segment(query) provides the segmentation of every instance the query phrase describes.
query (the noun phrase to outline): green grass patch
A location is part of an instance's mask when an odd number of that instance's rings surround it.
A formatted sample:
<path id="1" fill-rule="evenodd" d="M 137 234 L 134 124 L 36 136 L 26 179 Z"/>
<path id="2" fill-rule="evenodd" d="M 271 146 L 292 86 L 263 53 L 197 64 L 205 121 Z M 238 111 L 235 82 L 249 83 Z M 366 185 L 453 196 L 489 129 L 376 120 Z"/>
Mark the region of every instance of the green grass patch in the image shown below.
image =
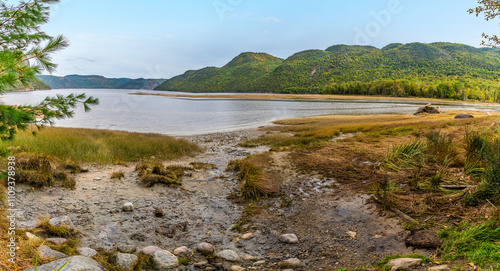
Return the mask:
<path id="1" fill-rule="evenodd" d="M 28 152 L 48 154 L 56 156 L 63 160 L 68 159 L 81 162 L 109 163 L 130 162 L 134 162 L 144 159 L 150 159 L 169 160 L 181 157 L 187 155 L 193 155 L 202 150 L 195 144 L 183 139 L 177 139 L 169 136 L 157 134 L 147 134 L 105 130 L 68 128 L 48 127 L 38 132 L 35 136 L 30 132 L 20 132 L 13 141 L 0 142 L 0 149 L 12 149 L 18 146 L 24 151 Z"/>
<path id="2" fill-rule="evenodd" d="M 488 269 L 498 270 L 500 267 L 500 218 L 496 216 L 485 222 L 477 224 L 462 223 L 458 226 L 449 228 L 444 230 L 439 233 L 439 237 L 443 240 L 443 244 L 441 248 L 441 252 L 444 260 L 464 259 L 478 266 Z"/>

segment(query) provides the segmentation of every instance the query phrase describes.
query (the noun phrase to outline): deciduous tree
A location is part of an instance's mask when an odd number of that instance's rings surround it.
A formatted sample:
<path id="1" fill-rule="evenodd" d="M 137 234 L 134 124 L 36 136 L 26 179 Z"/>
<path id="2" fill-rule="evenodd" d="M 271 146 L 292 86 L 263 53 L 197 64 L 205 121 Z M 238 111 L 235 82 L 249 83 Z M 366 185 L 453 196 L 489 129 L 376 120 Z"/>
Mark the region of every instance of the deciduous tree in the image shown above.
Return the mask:
<path id="1" fill-rule="evenodd" d="M 479 6 L 468 10 L 469 14 L 475 14 L 478 18 L 482 13 L 486 21 L 492 20 L 496 18 L 500 15 L 500 0 L 478 0 Z M 500 44 L 500 39 L 498 35 L 490 35 L 483 33 L 482 35 L 484 39 L 481 45 L 493 47 L 497 48 Z"/>

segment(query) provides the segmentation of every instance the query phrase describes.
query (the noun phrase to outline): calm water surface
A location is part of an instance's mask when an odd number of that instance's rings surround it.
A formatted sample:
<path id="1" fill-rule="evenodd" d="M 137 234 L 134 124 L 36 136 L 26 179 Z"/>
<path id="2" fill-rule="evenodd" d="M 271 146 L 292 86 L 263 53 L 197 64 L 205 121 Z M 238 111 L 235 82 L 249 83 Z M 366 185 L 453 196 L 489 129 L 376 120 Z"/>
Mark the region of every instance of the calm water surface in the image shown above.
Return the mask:
<path id="1" fill-rule="evenodd" d="M 77 109 L 74 118 L 56 121 L 56 126 L 120 130 L 138 132 L 147 132 L 167 134 L 181 136 L 234 130 L 269 125 L 272 121 L 282 119 L 300 117 L 327 115 L 386 114 L 410 114 L 427 102 L 380 100 L 265 100 L 229 99 L 180 98 L 140 95 L 129 95 L 138 90 L 90 89 L 64 89 L 59 90 L 6 93 L 2 95 L 1 101 L 6 104 L 34 104 L 40 102 L 47 96 L 53 96 L 57 94 L 84 93 L 100 99 L 100 104 L 92 107 L 91 112 L 85 113 L 81 107 Z M 442 109 L 500 111 L 500 106 L 496 105 L 458 104 L 447 103 L 441 104 L 433 104 L 440 105 Z M 157 91 L 141 91 L 143 92 L 160 93 Z"/>

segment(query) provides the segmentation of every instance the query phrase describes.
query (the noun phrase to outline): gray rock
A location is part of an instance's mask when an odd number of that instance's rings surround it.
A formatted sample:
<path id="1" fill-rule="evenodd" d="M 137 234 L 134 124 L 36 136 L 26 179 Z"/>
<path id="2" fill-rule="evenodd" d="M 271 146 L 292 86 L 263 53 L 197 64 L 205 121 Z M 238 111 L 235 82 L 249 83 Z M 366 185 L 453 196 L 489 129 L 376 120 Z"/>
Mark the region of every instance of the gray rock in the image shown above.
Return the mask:
<path id="1" fill-rule="evenodd" d="M 118 245 L 117 248 L 119 252 L 131 254 L 135 253 L 137 251 L 137 247 L 133 245 L 132 245 L 120 244 L 122 245 Z"/>
<path id="2" fill-rule="evenodd" d="M 429 266 L 428 271 L 447 271 L 451 270 L 451 267 L 448 265 L 440 265 L 436 266 L 430 267 Z"/>
<path id="3" fill-rule="evenodd" d="M 173 252 L 173 254 L 177 256 L 178 255 L 184 254 L 189 252 L 189 249 L 185 246 L 181 246 L 183 247 L 176 248 Z"/>
<path id="4" fill-rule="evenodd" d="M 67 257 L 67 255 L 58 251 L 56 251 L 45 245 L 43 245 L 39 247 L 37 251 L 40 259 L 44 261 L 52 261 L 60 259 Z"/>
<path id="5" fill-rule="evenodd" d="M 204 242 L 199 244 L 198 245 L 196 249 L 198 252 L 205 253 L 213 253 L 214 251 L 214 246 L 211 244 Z"/>
<path id="6" fill-rule="evenodd" d="M 241 260 L 241 258 L 235 251 L 231 250 L 222 250 L 216 254 L 216 256 L 227 261 L 236 262 L 242 261 Z"/>
<path id="7" fill-rule="evenodd" d="M 394 259 L 389 261 L 387 264 L 388 266 L 392 266 L 391 271 L 404 270 L 412 269 L 417 267 L 421 265 L 422 259 L 416 258 L 397 258 L 399 259 Z"/>
<path id="8" fill-rule="evenodd" d="M 163 250 L 162 249 L 156 246 L 149 246 L 144 248 L 139 251 L 143 254 L 148 255 L 152 255 L 156 252 L 159 251 Z"/>
<path id="9" fill-rule="evenodd" d="M 291 244 L 295 244 L 299 242 L 298 237 L 294 234 L 284 234 L 280 236 L 279 235 L 279 240 L 284 243 Z"/>
<path id="10" fill-rule="evenodd" d="M 153 254 L 153 261 L 156 263 L 158 270 L 162 271 L 167 270 L 169 270 L 176 267 L 180 264 L 177 257 L 168 251 L 164 250 L 160 250 L 162 251 L 158 251 Z"/>
<path id="11" fill-rule="evenodd" d="M 25 233 L 27 238 L 30 240 L 39 240 L 40 238 L 34 234 L 30 233 L 31 232 L 27 232 Z"/>
<path id="12" fill-rule="evenodd" d="M 66 229 L 70 231 L 74 231 L 75 229 L 75 227 L 73 223 L 69 217 L 67 216 L 64 216 L 60 217 L 56 217 L 49 220 L 49 224 L 56 227 L 61 227 Z"/>
<path id="13" fill-rule="evenodd" d="M 228 269 L 231 271 L 245 271 L 246 269 L 240 266 L 234 265 L 233 265 Z"/>
<path id="14" fill-rule="evenodd" d="M 65 238 L 47 238 L 46 241 L 57 245 L 61 245 L 67 242 L 67 239 Z"/>
<path id="15" fill-rule="evenodd" d="M 456 119 L 464 119 L 469 118 L 473 118 L 475 117 L 469 114 L 464 113 L 460 113 L 458 114 L 453 118 Z"/>
<path id="16" fill-rule="evenodd" d="M 296 268 L 301 267 L 304 265 L 299 259 L 295 258 L 291 258 L 278 263 L 278 266 L 284 268 Z"/>
<path id="17" fill-rule="evenodd" d="M 255 256 L 249 254 L 245 254 L 243 258 L 243 260 L 248 261 L 253 261 L 257 259 Z"/>
<path id="18" fill-rule="evenodd" d="M 129 202 L 127 202 L 123 204 L 122 209 L 123 211 L 128 212 L 132 212 L 134 210 L 134 206 L 133 203 Z"/>
<path id="19" fill-rule="evenodd" d="M 417 114 L 426 113 L 433 114 L 437 114 L 441 113 L 440 108 L 439 106 L 432 106 L 430 103 L 424 106 L 419 108 L 415 113 L 415 115 Z"/>
<path id="20" fill-rule="evenodd" d="M 116 255 L 116 265 L 123 271 L 133 271 L 138 262 L 138 258 L 136 255 L 124 253 L 119 253 L 117 254 Z"/>
<path id="21" fill-rule="evenodd" d="M 75 256 L 71 257 L 65 258 L 43 265 L 37 267 L 37 271 L 52 271 L 57 270 L 63 265 L 68 262 L 66 266 L 61 269 L 61 271 L 107 271 L 104 267 L 96 261 L 90 258 L 82 256 Z M 35 271 L 35 267 L 31 267 L 24 270 L 25 271 Z"/>
<path id="22" fill-rule="evenodd" d="M 77 249 L 78 253 L 83 256 L 90 257 L 90 258 L 98 254 L 99 253 L 95 250 L 91 248 L 87 247 L 81 247 Z"/>

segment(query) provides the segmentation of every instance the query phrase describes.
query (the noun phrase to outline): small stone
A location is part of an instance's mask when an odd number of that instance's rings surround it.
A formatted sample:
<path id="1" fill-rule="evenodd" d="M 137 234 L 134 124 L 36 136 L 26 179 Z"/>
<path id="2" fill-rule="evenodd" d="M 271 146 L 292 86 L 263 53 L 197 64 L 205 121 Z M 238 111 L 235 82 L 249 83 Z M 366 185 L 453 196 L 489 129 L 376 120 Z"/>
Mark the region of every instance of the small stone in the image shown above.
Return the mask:
<path id="1" fill-rule="evenodd" d="M 39 247 L 37 251 L 39 256 L 41 260 L 46 261 L 52 261 L 60 259 L 67 257 L 67 255 L 58 251 L 56 251 L 45 245 L 43 245 Z"/>
<path id="2" fill-rule="evenodd" d="M 353 231 L 348 231 L 346 232 L 348 236 L 349 236 L 353 239 L 355 239 L 357 235 L 357 233 Z"/>
<path id="3" fill-rule="evenodd" d="M 217 253 L 216 256 L 227 261 L 236 262 L 237 262 L 241 261 L 241 258 L 235 251 L 231 250 L 224 250 Z"/>
<path id="4" fill-rule="evenodd" d="M 56 227 L 61 227 L 70 231 L 74 231 L 75 227 L 73 223 L 69 217 L 67 216 L 64 216 L 60 217 L 56 217 L 49 220 L 49 224 Z"/>
<path id="5" fill-rule="evenodd" d="M 165 211 L 160 207 L 157 207 L 154 212 L 154 215 L 157 217 L 163 217 L 165 215 Z"/>
<path id="6" fill-rule="evenodd" d="M 245 254 L 247 255 L 244 255 L 243 260 L 248 261 L 252 261 L 256 260 L 256 257 L 253 256 L 249 254 Z"/>
<path id="7" fill-rule="evenodd" d="M 93 179 L 98 181 L 103 179 L 99 177 L 96 177 Z"/>
<path id="8" fill-rule="evenodd" d="M 159 251 L 163 250 L 162 249 L 156 246 L 147 246 L 149 247 L 145 247 L 139 251 L 143 254 L 148 255 L 152 255 L 156 252 Z"/>
<path id="9" fill-rule="evenodd" d="M 136 246 L 132 245 L 131 245 L 122 244 L 117 246 L 118 251 L 124 253 L 128 254 L 132 254 L 136 252 L 137 248 Z"/>
<path id="10" fill-rule="evenodd" d="M 295 268 L 302 267 L 303 265 L 303 264 L 299 259 L 295 258 L 290 258 L 292 259 L 288 259 L 281 262 L 280 261 L 278 265 L 279 267 L 288 268 Z"/>
<path id="11" fill-rule="evenodd" d="M 119 253 L 117 254 L 116 255 L 116 265 L 123 271 L 133 271 L 138 262 L 138 258 L 136 255 L 124 253 Z"/>
<path id="12" fill-rule="evenodd" d="M 458 114 L 453 118 L 456 119 L 463 119 L 470 118 L 474 118 L 474 116 L 469 114 L 464 113 L 460 113 Z"/>
<path id="13" fill-rule="evenodd" d="M 129 202 L 127 202 L 123 204 L 122 209 L 123 211 L 128 212 L 132 212 L 134 210 L 134 206 L 133 203 Z"/>
<path id="14" fill-rule="evenodd" d="M 241 239 L 247 240 L 253 238 L 254 234 L 252 233 L 246 233 L 242 235 L 241 234 Z"/>
<path id="15" fill-rule="evenodd" d="M 208 261 L 199 261 L 201 262 L 197 262 L 192 265 L 195 267 L 200 267 L 208 265 Z"/>
<path id="16" fill-rule="evenodd" d="M 173 252 L 173 254 L 177 256 L 178 255 L 184 254 L 189 252 L 189 249 L 185 246 L 181 246 L 183 247 L 176 248 Z"/>
<path id="17" fill-rule="evenodd" d="M 214 246 L 211 244 L 204 242 L 203 242 L 199 244 L 198 245 L 196 249 L 198 252 L 205 253 L 213 253 L 214 251 Z"/>
<path id="18" fill-rule="evenodd" d="M 153 260 L 156 264 L 157 268 L 161 271 L 166 270 L 177 267 L 180 264 L 177 257 L 168 251 L 164 250 L 160 250 L 162 251 L 158 251 L 153 254 Z"/>
<path id="19" fill-rule="evenodd" d="M 261 261 L 257 261 L 252 264 L 255 266 L 261 266 L 266 264 L 266 261 L 264 260 L 259 260 Z"/>
<path id="20" fill-rule="evenodd" d="M 246 269 L 240 266 L 234 265 L 230 267 L 229 270 L 232 271 L 245 271 Z"/>
<path id="21" fill-rule="evenodd" d="M 78 253 L 83 256 L 89 257 L 91 258 L 97 254 L 99 253 L 95 250 L 91 248 L 87 247 L 81 247 L 77 249 Z"/>
<path id="22" fill-rule="evenodd" d="M 279 235 L 279 240 L 284 243 L 291 244 L 295 244 L 299 242 L 298 237 L 294 234 L 284 234 L 280 236 Z"/>
<path id="23" fill-rule="evenodd" d="M 39 240 L 40 238 L 34 234 L 30 233 L 31 232 L 26 232 L 26 237 L 30 240 Z"/>
<path id="24" fill-rule="evenodd" d="M 428 271 L 447 271 L 451 270 L 451 267 L 448 265 L 440 265 L 436 266 L 430 267 L 429 266 Z"/>
<path id="25" fill-rule="evenodd" d="M 389 261 L 387 264 L 388 266 L 392 266 L 391 271 L 404 270 L 412 269 L 417 267 L 421 265 L 422 259 L 416 258 L 397 258 L 399 259 L 394 259 Z"/>
<path id="26" fill-rule="evenodd" d="M 97 190 L 97 187 L 92 187 L 92 190 Z"/>
<path id="27" fill-rule="evenodd" d="M 67 239 L 65 238 L 47 238 L 46 241 L 57 245 L 61 245 L 67 242 Z"/>

